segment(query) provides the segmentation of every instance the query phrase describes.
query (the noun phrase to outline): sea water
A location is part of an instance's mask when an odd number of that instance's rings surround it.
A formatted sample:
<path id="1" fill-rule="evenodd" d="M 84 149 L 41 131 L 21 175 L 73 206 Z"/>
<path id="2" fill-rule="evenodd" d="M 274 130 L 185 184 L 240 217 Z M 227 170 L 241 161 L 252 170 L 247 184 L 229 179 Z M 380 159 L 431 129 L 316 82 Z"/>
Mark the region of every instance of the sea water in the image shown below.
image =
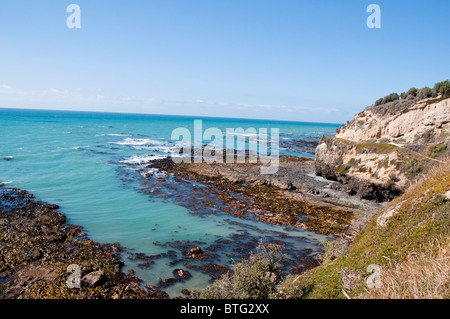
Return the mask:
<path id="1" fill-rule="evenodd" d="M 0 184 L 29 191 L 40 200 L 59 205 L 61 210 L 68 218 L 69 223 L 82 226 L 92 240 L 102 243 L 118 243 L 132 251 L 152 255 L 162 254 L 173 248 L 163 244 L 181 241 L 201 242 L 206 245 L 222 240 L 246 240 L 264 238 L 285 241 L 291 253 L 308 249 L 316 252 L 326 237 L 302 230 L 272 225 L 251 220 L 240 219 L 221 212 L 219 207 L 206 216 L 200 216 L 172 200 L 142 193 L 133 174 L 148 160 L 167 156 L 176 143 L 170 139 L 173 129 L 183 127 L 193 130 L 194 119 L 202 119 L 204 128 L 216 127 L 225 132 L 227 128 L 279 128 L 281 141 L 297 140 L 318 141 L 322 135 L 333 135 L 338 125 L 328 124 L 256 120 L 150 115 L 7 109 L 0 109 Z M 159 281 L 173 276 L 172 271 L 183 266 L 171 265 L 169 258 L 159 258 L 148 268 L 137 267 L 137 262 L 124 257 L 124 270 L 133 269 L 146 284 L 157 285 Z M 211 278 L 200 271 L 191 271 L 192 277 L 188 281 L 177 284 L 166 289 L 171 296 L 179 295 L 182 288 L 201 290 L 211 282 Z M 228 266 L 239 260 L 230 259 L 230 251 L 218 252 L 214 262 Z M 280 154 L 313 157 L 311 153 L 304 152 L 296 153 L 283 149 L 281 143 Z M 123 172 L 129 172 L 131 177 L 124 179 Z M 166 178 L 163 174 L 157 178 Z"/>

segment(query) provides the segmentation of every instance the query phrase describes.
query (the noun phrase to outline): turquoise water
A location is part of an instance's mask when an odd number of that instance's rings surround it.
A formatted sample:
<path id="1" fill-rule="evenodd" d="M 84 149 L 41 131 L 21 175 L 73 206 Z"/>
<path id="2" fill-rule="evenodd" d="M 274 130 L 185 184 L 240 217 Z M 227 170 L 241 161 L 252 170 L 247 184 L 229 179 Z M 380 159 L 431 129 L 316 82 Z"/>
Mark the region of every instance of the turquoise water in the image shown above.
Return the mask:
<path id="1" fill-rule="evenodd" d="M 181 252 L 166 243 L 181 241 L 201 242 L 205 246 L 225 239 L 239 246 L 244 240 L 253 243 L 255 239 L 263 238 L 278 239 L 285 242 L 291 252 L 307 249 L 317 250 L 324 237 L 304 231 L 234 218 L 220 211 L 219 207 L 206 216 L 197 214 L 169 197 L 163 198 L 142 192 L 143 187 L 138 184 L 140 165 L 128 165 L 142 163 L 147 159 L 166 156 L 175 143 L 170 140 L 172 130 L 179 127 L 193 128 L 194 118 L 172 116 L 23 110 L 0 109 L 0 182 L 8 186 L 24 189 L 34 194 L 41 200 L 59 205 L 70 223 L 82 226 L 93 240 L 102 243 L 119 243 L 130 250 L 151 255 L 163 254 L 174 249 L 181 257 Z M 225 128 L 280 128 L 280 141 L 299 140 L 317 140 L 323 135 L 333 135 L 337 125 L 287 122 L 272 122 L 255 120 L 204 118 L 203 128 L 216 127 L 225 132 Z M 172 271 L 184 265 L 170 265 L 170 258 L 162 255 L 149 268 L 137 267 L 137 262 L 124 257 L 125 270 L 132 268 L 146 283 L 156 285 L 159 280 L 172 277 Z M 190 270 L 193 277 L 187 281 L 167 288 L 171 296 L 178 295 L 181 288 L 200 289 L 206 286 L 211 278 L 200 271 Z M 230 250 L 225 249 L 217 254 L 214 263 L 231 266 Z M 154 178 L 165 179 L 170 177 L 156 174 Z M 283 149 L 281 143 L 281 153 L 293 154 Z M 312 156 L 309 152 L 294 155 Z"/>

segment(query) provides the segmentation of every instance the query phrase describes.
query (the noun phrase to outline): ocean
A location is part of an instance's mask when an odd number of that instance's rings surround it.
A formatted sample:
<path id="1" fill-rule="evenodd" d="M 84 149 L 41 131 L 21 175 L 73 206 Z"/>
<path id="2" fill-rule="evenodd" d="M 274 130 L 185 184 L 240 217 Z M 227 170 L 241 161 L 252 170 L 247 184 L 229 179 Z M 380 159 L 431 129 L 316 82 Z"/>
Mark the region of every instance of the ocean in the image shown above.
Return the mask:
<path id="1" fill-rule="evenodd" d="M 280 154 L 314 158 L 314 153 L 292 147 L 283 147 L 291 141 L 318 141 L 322 135 L 334 135 L 337 124 L 330 124 L 177 116 L 7 109 L 0 109 L 0 184 L 29 191 L 40 200 L 59 205 L 61 210 L 67 217 L 70 224 L 81 226 L 91 239 L 102 244 L 109 243 L 118 243 L 126 249 L 122 256 L 125 272 L 131 269 L 148 285 L 158 285 L 159 281 L 171 277 L 174 270 L 183 266 L 173 261 L 183 253 L 179 248 L 185 244 L 197 244 L 202 247 L 216 247 L 214 260 L 207 262 L 229 267 L 239 259 L 237 252 L 239 247 L 252 246 L 258 239 L 275 240 L 284 243 L 292 258 L 297 254 L 314 253 L 320 249 L 321 244 L 327 237 L 291 227 L 280 226 L 234 217 L 217 207 L 208 213 L 199 214 L 182 205 L 179 195 L 175 201 L 173 192 L 166 192 L 167 196 L 152 196 L 152 192 L 141 183 L 146 161 L 167 156 L 176 143 L 171 140 L 172 130 L 182 127 L 192 130 L 195 120 L 202 119 L 204 128 L 215 127 L 224 131 L 228 128 L 278 128 L 280 133 Z M 189 280 L 172 285 L 165 289 L 172 297 L 180 295 L 181 289 L 200 290 L 211 283 L 212 278 L 202 270 L 200 260 L 198 266 L 189 268 L 192 276 Z M 151 263 L 143 266 L 137 257 L 139 253 L 155 257 Z M 153 178 L 170 178 L 162 174 L 155 173 Z"/>

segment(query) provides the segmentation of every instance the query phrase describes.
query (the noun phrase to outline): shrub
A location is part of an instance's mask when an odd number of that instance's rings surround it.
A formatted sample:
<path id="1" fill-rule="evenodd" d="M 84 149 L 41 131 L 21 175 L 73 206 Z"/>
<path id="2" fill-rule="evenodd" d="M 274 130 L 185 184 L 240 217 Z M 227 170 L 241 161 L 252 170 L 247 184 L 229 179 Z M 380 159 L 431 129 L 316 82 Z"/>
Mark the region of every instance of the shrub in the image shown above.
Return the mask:
<path id="1" fill-rule="evenodd" d="M 215 281 L 212 285 L 208 287 L 200 294 L 200 298 L 205 299 L 266 299 L 276 292 L 276 274 L 279 270 L 279 264 L 284 257 L 281 246 L 276 244 L 272 244 L 260 241 L 257 253 L 253 253 L 248 260 L 241 261 L 233 266 L 233 274 L 226 274 L 220 279 Z"/>
<path id="2" fill-rule="evenodd" d="M 392 93 L 383 98 L 383 102 L 384 104 L 387 103 L 392 102 L 398 100 L 399 100 L 400 96 L 396 93 Z"/>
<path id="3" fill-rule="evenodd" d="M 407 97 L 410 96 L 416 97 L 419 91 L 417 88 L 410 88 L 406 94 Z"/>
<path id="4" fill-rule="evenodd" d="M 419 100 L 431 97 L 436 98 L 439 94 L 445 96 L 450 96 L 450 80 L 440 82 L 436 83 L 433 88 L 425 87 L 421 89 L 414 88 L 410 88 L 407 92 L 403 92 L 399 95 L 396 93 L 392 93 L 383 98 L 376 100 L 375 105 L 376 106 L 399 100 L 400 98 L 403 100 Z"/>
<path id="5" fill-rule="evenodd" d="M 432 89 L 428 87 L 426 87 L 422 89 L 417 93 L 417 98 L 420 100 L 431 97 L 434 95 L 437 95 L 435 90 L 434 93 L 434 94 Z"/>
<path id="6" fill-rule="evenodd" d="M 437 93 L 445 96 L 449 96 L 450 94 L 450 81 L 448 80 L 445 81 L 436 83 L 434 87 L 434 89 Z"/>
<path id="7" fill-rule="evenodd" d="M 348 242 L 346 240 L 342 239 L 336 239 L 338 240 L 328 241 L 324 242 L 325 252 L 323 256 L 323 261 L 331 261 L 335 259 L 343 256 L 347 254 L 349 250 L 350 246 Z"/>
<path id="8" fill-rule="evenodd" d="M 376 107 L 377 106 L 378 106 L 382 104 L 383 104 L 383 98 L 381 98 L 379 99 L 375 102 Z"/>
<path id="9" fill-rule="evenodd" d="M 407 162 L 405 167 L 406 171 L 406 176 L 411 180 L 413 180 L 418 177 L 419 174 L 423 171 L 423 167 L 422 163 L 418 160 L 416 159 L 411 159 L 408 163 Z"/>
<path id="10" fill-rule="evenodd" d="M 442 143 L 440 144 L 435 144 L 430 147 L 430 157 L 431 157 L 435 158 L 440 156 L 441 155 L 446 153 L 448 149 L 448 147 L 446 144 Z"/>

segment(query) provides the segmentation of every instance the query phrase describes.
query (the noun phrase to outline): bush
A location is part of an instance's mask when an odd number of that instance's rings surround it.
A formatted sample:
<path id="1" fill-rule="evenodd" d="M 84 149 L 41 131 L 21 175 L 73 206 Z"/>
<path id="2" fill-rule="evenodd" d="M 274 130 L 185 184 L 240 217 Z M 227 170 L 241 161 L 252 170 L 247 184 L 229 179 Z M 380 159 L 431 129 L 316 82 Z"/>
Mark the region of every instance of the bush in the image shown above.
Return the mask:
<path id="1" fill-rule="evenodd" d="M 406 94 L 407 97 L 410 96 L 416 97 L 419 91 L 417 88 L 410 88 Z"/>
<path id="2" fill-rule="evenodd" d="M 435 144 L 430 147 L 430 157 L 435 158 L 436 158 L 446 153 L 448 149 L 448 147 L 446 144 L 442 143 L 440 144 Z"/>
<path id="3" fill-rule="evenodd" d="M 450 96 L 450 81 L 448 80 L 445 81 L 436 83 L 434 87 L 434 90 L 439 94 L 446 96 Z"/>
<path id="4" fill-rule="evenodd" d="M 407 92 L 403 92 L 399 95 L 396 93 L 392 93 L 383 98 L 376 100 L 375 105 L 376 106 L 399 100 L 400 98 L 403 100 L 421 100 L 427 98 L 433 97 L 434 98 L 438 96 L 439 94 L 445 96 L 450 96 L 450 80 L 440 82 L 436 83 L 433 88 L 425 87 L 421 89 L 414 88 L 410 88 Z"/>
<path id="5" fill-rule="evenodd" d="M 342 239 L 336 239 L 338 240 L 328 241 L 324 242 L 325 252 L 323 256 L 323 261 L 331 261 L 335 259 L 345 255 L 348 253 L 350 246 L 348 242 L 346 240 Z"/>
<path id="6" fill-rule="evenodd" d="M 435 91 L 428 87 L 426 87 L 418 91 L 417 98 L 420 100 L 431 97 L 436 97 L 437 95 L 436 91 Z"/>
<path id="7" fill-rule="evenodd" d="M 381 98 L 379 99 L 375 102 L 376 107 L 377 106 L 383 104 L 383 98 Z"/>
<path id="8" fill-rule="evenodd" d="M 383 104 L 391 102 L 398 100 L 399 100 L 400 96 L 396 93 L 392 93 L 383 98 Z"/>
<path id="9" fill-rule="evenodd" d="M 200 298 L 205 299 L 266 299 L 276 292 L 277 279 L 277 272 L 279 272 L 279 264 L 284 257 L 281 246 L 276 244 L 272 244 L 260 241 L 257 253 L 253 253 L 248 260 L 245 260 L 235 264 L 232 268 L 233 274 L 226 274 L 220 279 L 215 281 L 212 285 L 208 287 L 200 294 Z"/>
<path id="10" fill-rule="evenodd" d="M 420 173 L 422 173 L 423 169 L 423 165 L 422 164 L 419 160 L 415 159 L 411 159 L 408 163 L 406 163 L 405 169 L 406 169 L 405 173 L 407 177 L 411 180 L 413 180 L 417 178 Z"/>

